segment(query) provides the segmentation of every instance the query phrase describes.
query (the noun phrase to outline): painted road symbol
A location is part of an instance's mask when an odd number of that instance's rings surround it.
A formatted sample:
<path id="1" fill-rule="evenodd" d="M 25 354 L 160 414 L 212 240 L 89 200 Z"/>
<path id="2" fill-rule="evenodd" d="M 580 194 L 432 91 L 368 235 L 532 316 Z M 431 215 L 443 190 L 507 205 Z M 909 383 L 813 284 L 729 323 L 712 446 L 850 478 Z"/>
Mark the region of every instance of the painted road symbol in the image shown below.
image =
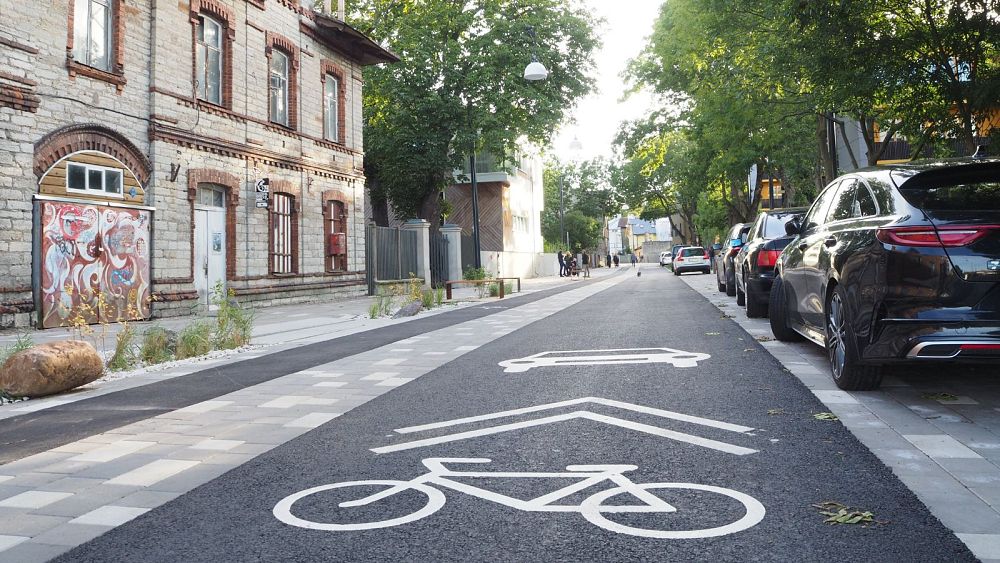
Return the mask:
<path id="1" fill-rule="evenodd" d="M 668 363 L 680 368 L 697 367 L 697 362 L 709 359 L 709 354 L 690 352 L 669 348 L 638 348 L 631 349 L 582 350 L 570 351 L 548 351 L 521 358 L 502 361 L 498 364 L 505 369 L 505 373 L 520 373 L 539 367 L 604 365 L 659 363 Z"/>
<path id="2" fill-rule="evenodd" d="M 723 536 L 751 528 L 764 519 L 765 507 L 753 497 L 734 490 L 716 486 L 687 483 L 635 483 L 623 474 L 638 468 L 634 465 L 568 465 L 565 472 L 510 472 L 460 471 L 448 469 L 444 464 L 487 464 L 492 460 L 484 458 L 427 458 L 422 460 L 428 472 L 409 481 L 387 480 L 350 481 L 318 486 L 286 496 L 273 509 L 274 516 L 283 523 L 307 529 L 331 531 L 353 531 L 383 528 L 410 523 L 431 515 L 445 505 L 446 499 L 441 489 L 448 489 L 526 512 L 575 512 L 595 526 L 621 534 L 660 539 L 693 539 Z M 353 523 L 318 522 L 295 516 L 291 510 L 296 502 L 314 494 L 359 486 L 364 491 L 379 488 L 372 494 L 331 505 L 331 509 L 341 509 L 341 516 L 347 516 L 350 508 L 366 507 L 408 491 L 418 491 L 427 497 L 426 505 L 409 514 L 385 520 Z M 674 490 L 683 492 L 680 498 L 687 498 L 692 491 L 727 497 L 742 503 L 744 514 L 729 523 L 712 528 L 692 529 L 650 529 L 624 525 L 609 518 L 604 514 L 627 513 L 662 514 L 666 515 L 694 509 L 682 508 L 662 499 Z M 515 498 L 469 484 L 466 480 L 475 478 L 496 479 L 575 479 L 575 483 L 529 500 Z M 575 505 L 557 503 L 595 485 L 610 485 Z M 633 504 L 602 504 L 607 500 L 625 494 L 634 498 Z M 672 524 L 671 517 L 663 518 L 664 528 Z M 453 480 L 461 477 L 465 482 Z"/>
<path id="3" fill-rule="evenodd" d="M 597 397 L 585 397 L 576 399 L 487 414 L 403 428 L 394 430 L 401 435 L 512 417 L 519 417 L 545 411 L 575 407 L 573 411 L 559 414 L 490 426 L 387 446 L 372 448 L 373 452 L 380 454 L 435 445 L 578 419 L 586 419 L 737 455 L 754 454 L 757 450 L 621 418 L 593 412 L 579 408 L 594 405 L 599 405 L 642 414 L 743 434 L 753 432 L 753 428 L 696 416 Z"/>

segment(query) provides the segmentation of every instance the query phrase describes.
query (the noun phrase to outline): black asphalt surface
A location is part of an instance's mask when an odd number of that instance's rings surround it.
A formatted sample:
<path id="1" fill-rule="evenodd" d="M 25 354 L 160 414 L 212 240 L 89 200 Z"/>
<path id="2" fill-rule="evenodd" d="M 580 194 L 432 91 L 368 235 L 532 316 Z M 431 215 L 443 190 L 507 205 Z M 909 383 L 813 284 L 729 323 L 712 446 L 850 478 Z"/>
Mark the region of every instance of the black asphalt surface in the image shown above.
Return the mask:
<path id="1" fill-rule="evenodd" d="M 334 340 L 298 347 L 290 351 L 208 368 L 195 373 L 0 420 L 0 465 L 76 441 L 89 436 L 201 402 L 279 377 L 331 362 L 397 341 L 452 325 L 487 316 L 572 289 L 590 280 L 519 296 L 509 296 L 505 299 L 341 337 Z"/>
<path id="2" fill-rule="evenodd" d="M 873 456 L 839 422 L 816 420 L 813 414 L 827 410 L 748 335 L 670 273 L 650 268 L 639 278 L 631 278 L 568 309 L 494 341 L 237 468 L 223 476 L 64 555 L 60 561 L 640 561 L 974 561 L 964 546 Z M 283 524 L 271 512 L 285 496 L 320 485 L 354 480 L 409 480 L 425 472 L 421 460 L 432 457 L 487 457 L 494 461 L 471 469 L 516 472 L 554 472 L 574 464 L 633 464 L 639 468 L 626 474 L 635 483 L 678 482 L 718 486 L 748 494 L 767 508 L 763 521 L 748 529 L 716 538 L 662 539 L 623 534 L 593 525 L 576 512 L 528 512 L 441 487 L 447 500 L 440 510 L 420 520 L 388 528 L 358 531 L 310 530 Z M 379 455 L 370 448 L 580 410 L 687 433 L 757 450 L 749 455 L 737 455 L 591 420 L 578 419 Z M 523 373 L 504 373 L 498 362 L 547 351 L 663 347 L 712 355 L 691 369 L 662 364 L 538 367 Z M 669 490 L 661 496 L 679 509 L 673 514 L 607 514 L 607 519 L 633 527 L 663 530 L 706 529 L 734 522 L 746 514 L 741 504 L 720 495 Z M 385 520 L 406 515 L 423 505 L 421 494 L 409 490 L 366 507 L 342 508 L 337 504 L 380 490 L 372 487 L 321 492 L 295 503 L 292 513 L 307 520 L 342 523 Z M 755 428 L 746 435 L 599 405 L 578 405 L 545 412 L 400 435 L 394 429 L 585 397 L 601 397 Z M 547 479 L 463 479 L 465 483 L 525 500 L 572 483 Z M 873 513 L 878 524 L 830 526 L 812 505 L 826 500 Z M 597 486 L 561 502 L 574 505 L 603 488 Z M 605 505 L 636 502 L 626 494 L 604 501 Z"/>

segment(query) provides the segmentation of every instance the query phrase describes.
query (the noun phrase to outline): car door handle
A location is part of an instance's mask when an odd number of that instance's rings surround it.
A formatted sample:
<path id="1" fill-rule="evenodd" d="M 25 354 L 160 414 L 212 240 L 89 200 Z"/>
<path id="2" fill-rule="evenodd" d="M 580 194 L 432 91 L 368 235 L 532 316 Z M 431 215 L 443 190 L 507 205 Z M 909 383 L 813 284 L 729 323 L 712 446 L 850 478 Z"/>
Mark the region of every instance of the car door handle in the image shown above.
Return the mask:
<path id="1" fill-rule="evenodd" d="M 835 236 L 831 236 L 824 240 L 824 242 L 825 246 L 830 247 L 831 247 L 837 244 L 837 239 Z"/>

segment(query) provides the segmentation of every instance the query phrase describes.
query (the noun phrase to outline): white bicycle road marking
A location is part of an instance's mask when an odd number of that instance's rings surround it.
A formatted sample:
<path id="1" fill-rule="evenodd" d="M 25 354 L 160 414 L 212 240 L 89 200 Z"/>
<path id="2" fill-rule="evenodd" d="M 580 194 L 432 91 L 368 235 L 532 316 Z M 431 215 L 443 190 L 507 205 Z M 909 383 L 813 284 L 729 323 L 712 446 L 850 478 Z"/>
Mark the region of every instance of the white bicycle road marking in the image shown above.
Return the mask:
<path id="1" fill-rule="evenodd" d="M 636 348 L 628 349 L 577 350 L 573 351 L 547 351 L 521 358 L 505 360 L 499 363 L 506 373 L 521 373 L 537 367 L 603 365 L 658 363 L 668 363 L 680 368 L 697 367 L 697 362 L 709 359 L 709 354 L 690 352 L 669 348 Z"/>
<path id="2" fill-rule="evenodd" d="M 427 458 L 422 461 L 429 471 L 409 481 L 385 480 L 352 481 L 318 486 L 289 495 L 274 505 L 273 514 L 279 520 L 290 525 L 308 529 L 332 531 L 353 531 L 377 529 L 409 523 L 429 516 L 444 506 L 447 497 L 436 487 L 449 489 L 525 512 L 578 512 L 590 523 L 613 532 L 641 537 L 667 539 L 691 539 L 723 536 L 751 528 L 764 519 L 766 512 L 764 506 L 753 497 L 728 488 L 690 483 L 635 483 L 623 474 L 638 468 L 634 465 L 569 465 L 564 472 L 516 472 L 454 471 L 445 467 L 444 463 L 482 464 L 492 462 L 486 458 Z M 604 514 L 619 513 L 651 513 L 668 515 L 680 510 L 651 492 L 658 489 L 677 489 L 712 493 L 738 501 L 744 507 L 744 514 L 728 524 L 711 528 L 688 530 L 663 530 L 632 527 L 608 519 Z M 427 497 L 427 504 L 410 514 L 379 521 L 352 523 L 318 522 L 295 516 L 291 511 L 296 502 L 313 494 L 356 486 L 386 486 L 383 490 L 359 499 L 342 502 L 336 507 L 344 509 L 367 506 L 405 491 L 419 491 Z M 498 479 L 576 479 L 577 482 L 530 500 L 519 499 L 451 479 L 452 477 Z M 614 485 L 591 495 L 577 505 L 555 503 L 586 489 L 602 483 Z M 629 494 L 637 500 L 636 504 L 602 505 L 603 501 L 620 494 Z"/>
<path id="3" fill-rule="evenodd" d="M 372 448 L 373 452 L 380 454 L 440 444 L 578 419 L 586 419 L 738 455 L 753 454 L 757 450 L 642 423 L 583 410 L 576 410 L 571 412 L 492 426 L 387 446 Z M 406 434 L 451 427 L 509 417 L 514 417 L 573 406 L 594 404 L 708 427 L 743 434 L 751 432 L 753 428 L 686 414 L 597 397 L 585 397 L 576 399 L 464 418 L 396 429 L 397 433 Z"/>

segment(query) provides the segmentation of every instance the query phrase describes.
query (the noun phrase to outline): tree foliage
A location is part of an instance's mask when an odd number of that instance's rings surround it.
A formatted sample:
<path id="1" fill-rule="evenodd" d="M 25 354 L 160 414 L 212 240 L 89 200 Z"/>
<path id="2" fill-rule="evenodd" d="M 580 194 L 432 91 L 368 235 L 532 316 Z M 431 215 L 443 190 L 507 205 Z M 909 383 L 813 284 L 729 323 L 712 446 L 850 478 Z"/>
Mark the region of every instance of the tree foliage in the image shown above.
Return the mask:
<path id="1" fill-rule="evenodd" d="M 360 0 L 352 4 L 354 24 L 402 58 L 400 63 L 365 68 L 364 112 L 365 168 L 374 205 L 389 203 L 399 216 L 435 219 L 433 207 L 442 188 L 452 182 L 452 173 L 472 151 L 509 156 L 520 139 L 544 145 L 577 99 L 591 91 L 592 53 L 598 43 L 594 32 L 595 20 L 578 0 Z M 534 55 L 550 70 L 548 80 L 528 83 L 521 74 Z M 528 35 L 532 27 L 538 40 Z"/>
<path id="2" fill-rule="evenodd" d="M 917 154 L 930 145 L 966 152 L 992 116 L 995 130 L 1000 131 L 1000 0 L 672 0 L 664 2 L 645 50 L 629 66 L 628 76 L 632 89 L 649 88 L 677 111 L 660 113 L 623 128 L 617 143 L 623 158 L 616 184 L 630 201 L 651 203 L 680 214 L 688 224 L 707 234 L 720 223 L 748 220 L 757 210 L 761 189 L 759 178 L 767 173 L 779 179 L 791 203 L 807 203 L 819 188 L 840 173 L 830 135 L 846 140 L 848 120 L 860 125 L 865 153 L 850 152 L 841 166 L 864 166 L 880 160 L 890 139 L 908 138 Z M 747 177 L 753 165 L 759 173 L 756 182 Z"/>
<path id="3" fill-rule="evenodd" d="M 544 209 L 542 213 L 542 234 L 548 249 L 566 249 L 566 241 L 561 237 L 559 213 L 562 208 L 565 231 L 569 236 L 569 248 L 574 249 L 597 249 L 604 237 L 604 222 L 620 210 L 622 204 L 610 183 L 610 164 L 602 158 L 578 163 L 567 163 L 554 160 L 548 162 L 544 172 Z M 560 199 L 560 185 L 563 189 Z"/>

